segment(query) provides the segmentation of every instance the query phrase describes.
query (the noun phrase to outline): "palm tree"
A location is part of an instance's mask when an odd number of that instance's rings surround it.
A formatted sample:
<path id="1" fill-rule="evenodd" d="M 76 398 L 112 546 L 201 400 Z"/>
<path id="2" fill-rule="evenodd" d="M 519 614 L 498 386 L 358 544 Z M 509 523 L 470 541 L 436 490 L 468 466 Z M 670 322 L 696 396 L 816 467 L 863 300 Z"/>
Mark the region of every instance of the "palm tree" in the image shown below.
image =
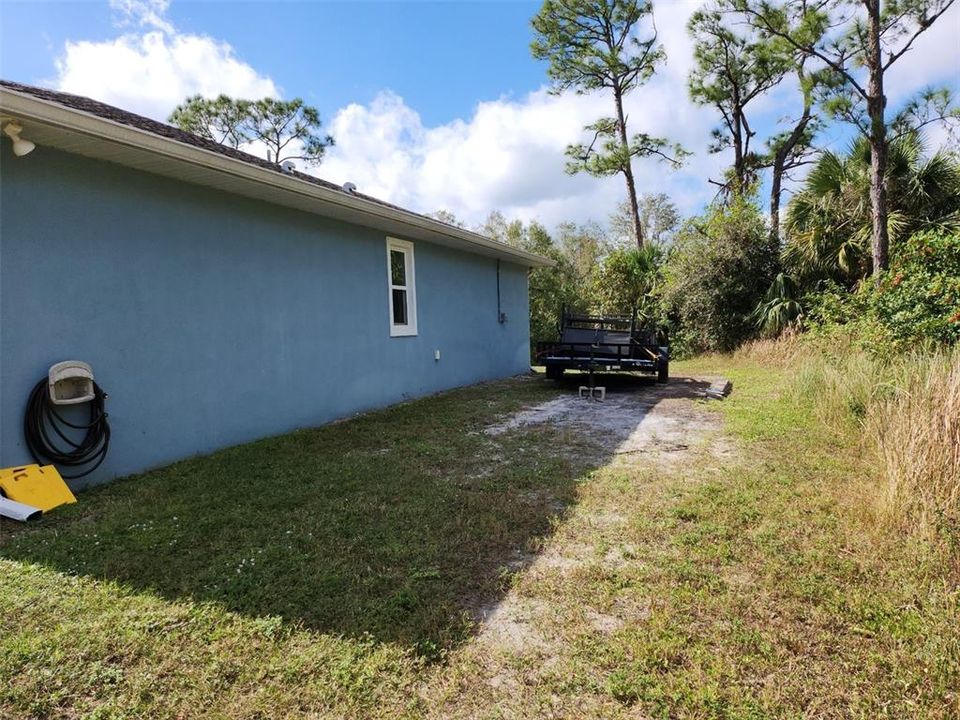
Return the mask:
<path id="1" fill-rule="evenodd" d="M 788 329 L 799 327 L 803 317 L 803 309 L 799 300 L 799 290 L 794 280 L 787 275 L 781 272 L 776 277 L 760 303 L 754 312 L 753 317 L 757 326 L 765 335 L 776 336 Z"/>
<path id="2" fill-rule="evenodd" d="M 652 317 L 656 309 L 656 302 L 653 297 L 653 292 L 661 277 L 660 273 L 664 255 L 663 250 L 654 243 L 648 242 L 641 248 L 617 248 L 610 252 L 596 268 L 594 274 L 594 300 L 599 311 L 605 314 L 629 316 L 633 314 L 644 322 Z"/>
<path id="3" fill-rule="evenodd" d="M 857 138 L 846 154 L 823 153 L 808 176 L 801 191 L 795 195 L 788 207 L 786 220 L 787 240 L 783 259 L 802 286 L 809 288 L 821 280 L 831 279 L 850 287 L 871 273 L 870 148 L 865 138 Z M 924 138 L 918 132 L 908 132 L 894 140 L 890 145 L 887 172 L 889 206 L 888 229 L 892 249 L 918 231 L 930 229 L 960 229 L 960 163 L 955 156 L 943 151 L 927 156 Z"/>

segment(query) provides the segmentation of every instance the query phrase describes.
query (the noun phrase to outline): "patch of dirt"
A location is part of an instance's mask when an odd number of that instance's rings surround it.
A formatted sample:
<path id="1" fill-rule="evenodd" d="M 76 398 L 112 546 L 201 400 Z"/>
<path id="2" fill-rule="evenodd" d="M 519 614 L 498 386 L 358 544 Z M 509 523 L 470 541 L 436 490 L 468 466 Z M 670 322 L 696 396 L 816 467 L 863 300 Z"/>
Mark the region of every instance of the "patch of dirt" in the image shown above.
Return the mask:
<path id="1" fill-rule="evenodd" d="M 485 429 L 486 434 L 494 437 L 510 431 L 547 424 L 574 432 L 588 439 L 600 454 L 618 456 L 645 454 L 664 464 L 673 465 L 683 460 L 717 428 L 717 418 L 695 400 L 701 399 L 706 388 L 719 386 L 725 381 L 717 378 L 677 378 L 666 384 L 648 384 L 610 388 L 604 402 L 580 398 L 574 385 L 564 395 L 518 412 Z M 729 448 L 717 448 L 716 452 L 722 455 L 728 453 Z"/>
<path id="2" fill-rule="evenodd" d="M 620 512 L 609 510 L 596 510 L 586 515 L 585 518 L 590 525 L 597 527 L 614 527 L 621 526 L 626 523 L 628 518 Z"/>
<path id="3" fill-rule="evenodd" d="M 540 574 L 553 571 L 564 573 L 569 572 L 591 561 L 593 550 L 591 546 L 584 544 L 569 544 L 561 548 L 554 546 L 549 547 L 534 560 L 529 569 L 532 574 Z"/>
<path id="4" fill-rule="evenodd" d="M 539 600 L 517 597 L 510 594 L 503 602 L 478 609 L 475 615 L 482 624 L 482 630 L 479 638 L 480 642 L 493 646 L 502 651 L 523 654 L 545 650 L 547 644 L 537 627 L 537 619 L 545 616 L 550 609 L 548 604 Z"/>
<path id="5" fill-rule="evenodd" d="M 624 626 L 624 620 L 616 616 L 602 613 L 590 608 L 586 608 L 584 612 L 585 618 L 592 628 L 599 633 L 607 635 L 612 634 Z"/>
<path id="6" fill-rule="evenodd" d="M 632 622 L 645 621 L 650 618 L 652 611 L 652 604 L 649 599 L 637 600 L 617 599 L 614 604 L 614 614 L 625 622 Z"/>
<path id="7" fill-rule="evenodd" d="M 529 425 L 535 425 L 568 415 L 574 410 L 576 403 L 570 402 L 573 398 L 565 395 L 533 407 L 519 411 L 502 422 L 484 429 L 485 434 L 493 436 L 500 435 L 510 430 Z"/>
<path id="8" fill-rule="evenodd" d="M 609 567 L 620 567 L 637 557 L 639 553 L 639 548 L 630 542 L 611 548 L 603 557 L 604 564 Z"/>
<path id="9" fill-rule="evenodd" d="M 517 548 L 501 561 L 501 571 L 510 575 L 510 590 L 496 603 L 467 599 L 467 607 L 477 626 L 477 635 L 459 652 L 469 671 L 452 677 L 437 676 L 436 691 L 446 699 L 432 718 L 462 718 L 497 717 L 644 717 L 641 704 L 629 708 L 596 688 L 570 689 L 570 696 L 540 695 L 542 688 L 562 686 L 578 663 L 576 642 L 617 643 L 620 634 L 649 623 L 661 601 L 639 580 L 656 569 L 657 542 L 637 514 L 664 504 L 666 489 L 691 478 L 688 467 L 723 464 L 736 456 L 737 447 L 723 436 L 719 414 L 712 412 L 704 392 L 723 383 L 717 378 L 675 378 L 665 385 L 610 378 L 604 403 L 580 398 L 575 377 L 556 398 L 520 410 L 479 431 L 490 446 L 469 470 L 481 481 L 511 462 L 513 453 L 536 453 L 541 458 L 557 453 L 574 468 L 583 465 L 583 486 L 568 505 L 545 488 L 525 488 L 516 501 L 532 511 L 548 510 L 556 526 L 545 541 Z M 615 472 L 600 474 L 597 485 L 591 485 L 591 471 L 610 466 Z M 726 581 L 739 584 L 750 582 L 735 573 Z M 531 442 L 538 433 L 550 437 L 550 443 Z"/>
<path id="10" fill-rule="evenodd" d="M 557 398 L 519 411 L 482 431 L 493 440 L 507 432 L 521 432 L 548 424 L 577 436 L 579 448 L 587 448 L 596 456 L 591 460 L 620 465 L 629 473 L 631 467 L 650 467 L 671 474 L 682 471 L 683 463 L 708 455 L 721 460 L 734 454 L 735 448 L 719 433 L 719 418 L 702 402 L 706 388 L 721 386 L 724 381 L 718 378 L 677 378 L 666 384 L 624 384 L 609 388 L 605 402 L 580 399 L 575 385 Z M 555 641 L 543 633 L 549 613 L 561 612 L 559 607 L 547 601 L 530 599 L 511 592 L 496 605 L 482 608 L 472 614 L 481 625 L 477 642 L 490 650 L 550 657 Z M 595 564 L 615 570 L 639 561 L 640 548 L 633 544 L 620 542 L 605 551 L 598 551 L 593 545 L 575 542 L 549 544 L 538 556 L 521 553 L 509 567 L 538 578 L 555 573 L 566 575 Z M 607 613 L 588 607 L 582 609 L 586 623 L 599 634 L 613 634 L 627 623 L 645 620 L 650 615 L 650 603 L 618 602 Z M 630 519 L 616 506 L 583 508 L 574 506 L 566 510 L 575 514 L 575 520 L 602 530 L 604 535 L 616 534 Z M 521 500 L 533 504 L 549 504 L 553 499 L 530 490 Z M 497 673 L 490 682 L 496 686 L 510 685 Z M 555 509 L 562 512 L 563 506 L 558 502 Z"/>

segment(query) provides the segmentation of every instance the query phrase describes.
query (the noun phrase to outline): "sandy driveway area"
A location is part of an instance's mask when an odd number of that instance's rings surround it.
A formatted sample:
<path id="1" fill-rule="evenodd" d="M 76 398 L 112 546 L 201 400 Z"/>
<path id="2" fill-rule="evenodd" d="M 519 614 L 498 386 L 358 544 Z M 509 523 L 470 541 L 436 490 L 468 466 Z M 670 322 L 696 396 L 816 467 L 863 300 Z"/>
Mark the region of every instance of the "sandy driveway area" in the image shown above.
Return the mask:
<path id="1" fill-rule="evenodd" d="M 497 603 L 476 608 L 474 615 L 480 626 L 478 635 L 464 651 L 474 658 L 495 705 L 510 707 L 510 696 L 535 680 L 535 676 L 561 663 L 571 636 L 584 633 L 607 636 L 644 621 L 655 598 L 620 597 L 602 605 L 562 590 L 598 573 L 634 572 L 644 561 L 644 555 L 654 550 L 631 541 L 630 524 L 639 520 L 636 504 L 648 496 L 650 508 L 665 502 L 666 489 L 694 463 L 721 462 L 736 455 L 734 446 L 722 433 L 720 419 L 703 393 L 724 386 L 723 377 L 674 378 L 666 385 L 638 378 L 609 377 L 597 379 L 608 388 L 605 402 L 579 398 L 579 378 L 568 378 L 561 387 L 563 394 L 548 401 L 522 409 L 484 429 L 492 442 L 508 434 L 530 432 L 550 426 L 577 438 L 577 452 L 592 454 L 580 498 L 573 506 L 558 508 L 559 529 L 544 547 L 531 551 L 520 550 L 510 569 L 517 573 L 516 585 Z M 627 487 L 622 495 L 608 490 L 609 481 L 594 482 L 599 477 L 615 477 Z M 453 715 L 473 715 L 462 706 Z"/>
<path id="2" fill-rule="evenodd" d="M 569 378 L 562 386 L 567 392 L 557 398 L 523 410 L 486 429 L 487 434 L 494 437 L 507 432 L 549 423 L 579 433 L 600 451 L 614 455 L 643 454 L 660 462 L 671 464 L 682 459 L 686 451 L 697 451 L 709 439 L 716 441 L 717 417 L 704 406 L 704 392 L 721 388 L 726 381 L 720 377 L 676 378 L 663 385 L 645 379 L 619 376 L 600 376 L 596 385 L 606 384 L 607 393 L 604 401 L 579 397 L 577 379 Z"/>

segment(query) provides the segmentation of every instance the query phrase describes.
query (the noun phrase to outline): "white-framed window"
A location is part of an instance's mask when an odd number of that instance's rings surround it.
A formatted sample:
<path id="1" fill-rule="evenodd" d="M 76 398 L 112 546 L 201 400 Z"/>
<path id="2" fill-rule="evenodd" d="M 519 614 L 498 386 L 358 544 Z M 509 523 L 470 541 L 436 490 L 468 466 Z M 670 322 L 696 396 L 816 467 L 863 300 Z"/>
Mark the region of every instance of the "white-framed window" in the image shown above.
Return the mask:
<path id="1" fill-rule="evenodd" d="M 386 241 L 390 321 L 390 336 L 411 336 L 417 334 L 416 291 L 415 282 L 414 246 L 411 242 L 388 237 Z"/>

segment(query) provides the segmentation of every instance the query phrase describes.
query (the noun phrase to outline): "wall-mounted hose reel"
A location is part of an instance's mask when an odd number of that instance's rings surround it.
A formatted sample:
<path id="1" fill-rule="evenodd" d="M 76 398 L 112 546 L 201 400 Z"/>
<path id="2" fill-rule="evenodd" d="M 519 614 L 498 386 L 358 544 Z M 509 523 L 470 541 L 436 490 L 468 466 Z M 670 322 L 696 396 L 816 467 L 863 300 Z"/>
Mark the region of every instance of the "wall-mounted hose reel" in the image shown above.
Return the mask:
<path id="1" fill-rule="evenodd" d="M 106 457 L 110 440 L 110 429 L 105 408 L 106 394 L 95 381 L 90 365 L 77 361 L 65 361 L 53 365 L 45 378 L 35 385 L 28 399 L 24 420 L 24 434 L 27 446 L 34 460 L 41 465 L 51 464 L 70 471 L 61 473 L 64 479 L 82 478 L 95 470 Z M 68 421 L 59 407 L 88 404 L 87 419 L 75 417 Z"/>
<path id="2" fill-rule="evenodd" d="M 106 394 L 95 382 L 92 369 L 88 364 L 77 361 L 65 361 L 51 366 L 47 376 L 35 385 L 29 396 L 24 417 L 24 434 L 27 447 L 36 464 L 0 469 L 0 516 L 26 522 L 62 504 L 77 502 L 64 480 L 84 477 L 95 470 L 105 459 L 109 447 L 110 430 L 105 409 Z M 82 411 L 79 406 L 88 404 L 86 421 L 82 419 Z M 74 470 L 69 474 L 60 472 L 57 466 Z M 78 410 L 68 411 L 65 406 L 77 406 Z M 63 416 L 70 413 L 70 420 Z"/>

